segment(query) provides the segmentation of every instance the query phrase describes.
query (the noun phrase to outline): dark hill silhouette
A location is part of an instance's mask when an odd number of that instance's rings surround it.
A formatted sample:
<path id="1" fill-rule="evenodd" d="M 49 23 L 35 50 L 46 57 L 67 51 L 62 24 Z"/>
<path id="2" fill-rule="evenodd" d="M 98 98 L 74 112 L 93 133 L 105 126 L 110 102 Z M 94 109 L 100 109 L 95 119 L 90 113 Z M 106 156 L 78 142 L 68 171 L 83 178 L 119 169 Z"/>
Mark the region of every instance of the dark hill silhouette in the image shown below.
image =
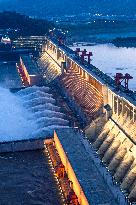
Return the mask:
<path id="1" fill-rule="evenodd" d="M 34 19 L 29 17 L 25 15 L 22 15 L 18 13 L 14 12 L 6 12 L 8 11 L 0 13 L 0 29 L 4 29 L 2 30 L 8 29 L 8 33 L 12 33 L 12 30 L 17 30 L 18 32 L 16 34 L 23 35 L 23 36 L 32 35 L 46 35 L 44 34 L 48 33 L 49 29 L 51 29 L 55 26 L 50 22 L 49 22 L 46 20 Z M 15 34 L 14 32 L 13 31 L 13 36 L 17 36 Z"/>

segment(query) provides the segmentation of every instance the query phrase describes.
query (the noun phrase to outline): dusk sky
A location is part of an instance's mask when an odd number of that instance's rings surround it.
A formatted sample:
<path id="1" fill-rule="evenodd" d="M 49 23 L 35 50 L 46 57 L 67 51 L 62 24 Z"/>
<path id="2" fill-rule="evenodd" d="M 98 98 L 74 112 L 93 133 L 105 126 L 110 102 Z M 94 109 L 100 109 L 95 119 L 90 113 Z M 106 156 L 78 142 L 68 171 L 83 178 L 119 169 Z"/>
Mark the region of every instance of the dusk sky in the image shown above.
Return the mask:
<path id="1" fill-rule="evenodd" d="M 14 10 L 25 13 L 25 14 L 39 16 L 53 15 L 68 14 L 86 12 L 94 13 L 113 14 L 119 14 L 132 15 L 136 14 L 136 1 L 134 0 L 85 0 L 74 0 L 72 1 L 66 0 L 22 0 L 24 1 L 17 0 L 0 0 L 0 10 Z"/>

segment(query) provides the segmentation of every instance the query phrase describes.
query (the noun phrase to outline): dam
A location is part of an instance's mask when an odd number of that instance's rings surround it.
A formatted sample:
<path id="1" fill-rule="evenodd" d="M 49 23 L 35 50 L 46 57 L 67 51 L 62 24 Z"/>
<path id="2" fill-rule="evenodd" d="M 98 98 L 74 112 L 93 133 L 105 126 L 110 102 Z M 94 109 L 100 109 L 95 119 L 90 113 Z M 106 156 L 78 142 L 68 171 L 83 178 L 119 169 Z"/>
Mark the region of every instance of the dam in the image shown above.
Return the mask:
<path id="1" fill-rule="evenodd" d="M 18 121 L 22 122 L 26 122 L 22 134 L 19 133 L 3 137 L 0 144 L 0 153 L 16 153 L 17 151 L 42 150 L 46 152 L 45 156 L 51 163 L 51 168 L 56 177 L 60 186 L 62 204 L 84 204 L 97 205 L 104 204 L 119 205 L 135 204 L 136 200 L 136 186 L 135 135 L 136 105 L 135 101 L 136 97 L 134 92 L 127 90 L 122 86 L 117 91 L 115 81 L 98 69 L 78 56 L 77 54 L 62 43 L 53 38 L 45 37 L 39 57 L 35 58 L 30 54 L 20 54 L 19 58 L 14 65 L 14 70 L 17 76 L 18 82 L 13 84 L 14 81 L 13 74 L 8 82 L 12 82 L 12 86 L 9 84 L 5 87 L 10 89 L 12 96 L 19 105 L 19 109 L 21 109 L 23 118 Z M 9 69 L 6 74 L 8 77 Z M 55 205 L 55 202 L 50 203 Z"/>

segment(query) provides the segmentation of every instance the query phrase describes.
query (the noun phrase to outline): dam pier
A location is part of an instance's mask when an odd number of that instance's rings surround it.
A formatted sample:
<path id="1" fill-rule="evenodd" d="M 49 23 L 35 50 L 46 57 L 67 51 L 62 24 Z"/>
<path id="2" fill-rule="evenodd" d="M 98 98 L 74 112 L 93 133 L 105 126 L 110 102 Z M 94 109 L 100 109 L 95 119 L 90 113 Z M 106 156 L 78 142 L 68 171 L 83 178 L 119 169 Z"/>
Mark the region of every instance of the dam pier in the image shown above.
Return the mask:
<path id="1" fill-rule="evenodd" d="M 24 48 L 16 48 L 17 55 L 12 62 L 7 59 L 7 63 L 1 62 L 1 68 L 2 75 L 0 79 L 1 83 L 5 84 L 6 78 L 6 88 L 11 91 L 9 95 L 19 107 L 22 111 L 23 119 L 18 120 L 22 122 L 26 121 L 26 124 L 21 124 L 25 132 L 15 133 L 12 135 L 3 137 L 0 143 L 0 153 L 4 153 L 29 152 L 38 152 L 35 150 L 44 150 L 41 151 L 50 165 L 51 176 L 54 178 L 55 188 L 60 194 L 57 200 L 60 199 L 60 204 L 75 205 L 127 205 L 136 203 L 136 161 L 135 157 L 136 149 L 136 97 L 135 93 L 120 85 L 118 90 L 115 81 L 91 64 L 91 53 L 88 61 L 77 53 L 69 48 L 61 42 L 52 37 L 39 38 L 40 42 L 42 41 L 42 46 L 38 45 L 38 37 L 31 37 L 28 42 L 32 41 L 30 52 L 26 51 L 22 52 Z M 33 44 L 38 47 L 39 56 L 32 53 L 33 48 Z M 24 44 L 25 50 L 27 47 L 27 39 L 24 39 Z M 20 40 L 15 42 L 17 47 L 20 45 Z M 49 203 L 55 205 L 54 201 Z M 0 91 L 5 93 L 5 90 Z"/>

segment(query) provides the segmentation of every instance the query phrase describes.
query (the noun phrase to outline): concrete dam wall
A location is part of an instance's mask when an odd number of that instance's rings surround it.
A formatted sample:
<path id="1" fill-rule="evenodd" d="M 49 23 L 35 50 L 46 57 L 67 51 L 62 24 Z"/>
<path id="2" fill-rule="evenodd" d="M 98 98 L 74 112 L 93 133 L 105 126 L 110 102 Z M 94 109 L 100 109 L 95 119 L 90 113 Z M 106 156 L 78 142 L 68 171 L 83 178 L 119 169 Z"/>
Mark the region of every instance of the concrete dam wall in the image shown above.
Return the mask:
<path id="1" fill-rule="evenodd" d="M 136 97 L 134 93 L 129 92 L 125 92 L 123 86 L 119 92 L 116 91 L 115 81 L 98 69 L 92 65 L 88 65 L 86 62 L 82 63 L 77 57 L 74 52 L 70 49 L 63 45 L 59 45 L 52 40 L 48 40 L 44 46 L 43 44 L 43 51 L 41 57 L 38 61 L 39 66 L 42 72 L 45 77 L 47 82 L 51 82 L 57 78 L 62 87 L 66 89 L 68 94 L 71 96 L 76 103 L 80 105 L 80 106 L 89 117 L 90 115 L 90 122 L 102 113 L 108 111 L 104 106 L 108 105 L 113 113 L 120 115 L 120 114 L 125 115 L 130 118 L 134 122 L 136 119 L 136 100 L 135 102 Z"/>
<path id="2" fill-rule="evenodd" d="M 49 138 L 53 136 L 53 132 L 57 129 L 68 128 L 68 133 L 62 132 L 60 138 L 65 134 L 63 144 L 70 143 L 69 152 L 71 150 L 77 135 L 73 134 L 71 137 L 71 144 L 68 139 L 71 133 L 68 126 L 77 127 L 86 134 L 81 137 L 82 145 L 77 151 L 78 138 L 73 147 L 73 151 L 78 164 L 80 154 L 77 156 L 78 151 L 85 154 L 87 158 L 94 151 L 97 156 L 97 160 L 100 156 L 100 169 L 106 167 L 109 175 L 113 178 L 113 182 L 118 183 L 119 192 L 123 195 L 120 191 L 120 188 L 127 198 L 122 202 L 115 191 L 115 198 L 119 204 L 124 205 L 128 202 L 124 201 L 129 198 L 129 202 L 136 202 L 136 168 L 135 149 L 136 140 L 135 136 L 136 130 L 136 113 L 135 94 L 131 92 L 126 91 L 121 87 L 119 91 L 116 90 L 115 82 L 109 77 L 97 68 L 85 61 L 83 62 L 72 50 L 61 44 L 61 45 L 53 39 L 46 39 L 46 42 L 43 46 L 41 55 L 37 61 L 30 56 L 26 55 L 22 55 L 16 66 L 16 70 L 20 77 L 20 88 L 14 90 L 14 97 L 17 97 L 21 106 L 27 111 L 27 125 L 30 129 L 30 122 L 35 122 L 31 125 L 32 130 L 26 129 L 26 134 L 22 134 L 20 139 L 18 134 L 11 136 L 9 141 L 6 142 L 5 138 L 6 134 L 3 134 L 4 138 L 0 145 L 0 152 L 12 152 L 28 150 L 41 149 L 45 149 L 45 138 Z M 94 178 L 90 174 L 98 172 L 100 179 L 97 175 L 97 186 L 100 190 L 99 195 L 97 189 L 97 195 L 106 196 L 101 191 L 100 184 L 107 196 L 105 201 L 110 200 L 108 191 L 104 190 L 109 189 L 107 182 L 101 174 L 99 169 L 92 167 L 92 163 L 90 163 L 92 170 L 86 167 L 86 160 L 82 160 L 85 164 L 87 177 L 83 177 L 83 185 L 87 179 L 92 184 Z M 94 190 L 91 199 L 96 205 Z M 83 164 L 79 162 L 79 174 Z M 60 109 L 65 107 L 65 111 Z M 69 123 L 68 118 L 73 123 Z M 112 184 L 111 193 L 114 185 Z M 38 87 L 43 85 L 47 87 Z M 24 113 L 18 116 L 24 116 Z M 73 152 L 71 156 L 73 160 Z M 76 171 L 76 167 L 72 170 Z M 31 115 L 28 116 L 29 111 Z M 21 123 L 21 128 L 23 127 Z"/>
<path id="3" fill-rule="evenodd" d="M 74 103 L 73 109 L 83 120 L 83 115 L 86 117 L 86 123 L 84 129 L 86 135 L 99 155 L 103 162 L 111 173 L 115 181 L 120 184 L 122 190 L 131 201 L 136 201 L 136 161 L 135 157 L 136 147 L 136 127 L 136 102 L 134 93 L 125 91 L 123 87 L 119 92 L 116 90 L 115 83 L 111 78 L 107 76 L 92 65 L 87 65 L 87 62 L 82 63 L 70 49 L 63 45 L 60 45 L 52 39 L 53 40 L 47 39 L 47 42 L 43 46 L 41 58 L 37 61 L 42 71 L 46 78 L 46 82 L 56 83 L 61 91 L 66 92 L 65 97 L 70 98 L 69 102 L 73 101 Z M 75 109 L 76 105 L 80 108 L 80 113 Z"/>
<path id="4" fill-rule="evenodd" d="M 127 134 L 127 130 L 129 129 L 128 133 L 133 132 L 134 132 L 135 127 L 132 123 L 128 118 L 123 118 L 122 116 L 118 117 L 117 115 L 113 114 L 111 118 L 105 123 L 100 123 L 100 121 L 104 121 L 101 116 L 99 120 L 94 121 L 88 129 L 86 129 L 86 135 L 99 155 L 102 161 L 106 166 L 109 171 L 113 176 L 113 178 L 116 182 L 120 184 L 122 191 L 127 192 L 127 195 L 132 201 L 135 200 L 136 193 L 135 191 L 136 170 L 135 149 L 136 149 L 135 144 L 133 140 L 133 135 L 132 133 L 132 138 L 128 137 L 131 136 Z M 125 129 L 126 133 L 122 130 Z M 120 128 L 121 124 L 123 126 Z M 132 129 L 129 128 L 131 127 Z"/>

